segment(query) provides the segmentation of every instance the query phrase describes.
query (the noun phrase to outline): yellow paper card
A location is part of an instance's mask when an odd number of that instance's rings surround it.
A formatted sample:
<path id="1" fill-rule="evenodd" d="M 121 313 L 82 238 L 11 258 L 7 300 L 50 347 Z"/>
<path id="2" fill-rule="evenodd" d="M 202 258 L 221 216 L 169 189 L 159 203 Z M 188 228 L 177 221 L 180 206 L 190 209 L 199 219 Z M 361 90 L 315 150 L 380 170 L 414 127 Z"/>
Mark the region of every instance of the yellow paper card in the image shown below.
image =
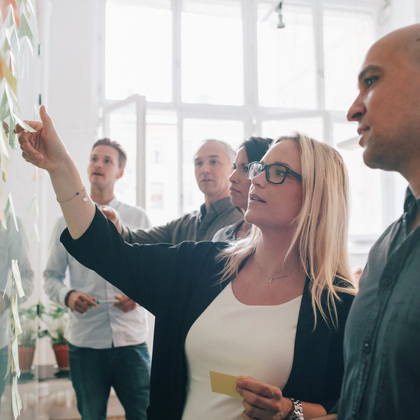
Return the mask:
<path id="1" fill-rule="evenodd" d="M 210 377 L 212 392 L 224 394 L 238 399 L 244 399 L 241 395 L 236 392 L 236 384 L 240 377 L 238 376 L 234 376 L 216 372 L 210 370 Z"/>

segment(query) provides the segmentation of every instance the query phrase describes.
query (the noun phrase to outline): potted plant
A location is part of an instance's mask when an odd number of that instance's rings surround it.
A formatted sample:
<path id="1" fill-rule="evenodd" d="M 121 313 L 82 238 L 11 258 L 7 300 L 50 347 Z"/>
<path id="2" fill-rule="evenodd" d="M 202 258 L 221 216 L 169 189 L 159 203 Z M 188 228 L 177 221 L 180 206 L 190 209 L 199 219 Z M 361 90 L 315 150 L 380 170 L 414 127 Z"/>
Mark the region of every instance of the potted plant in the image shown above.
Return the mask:
<path id="1" fill-rule="evenodd" d="M 47 311 L 44 305 L 40 304 L 40 316 L 47 328 L 40 333 L 40 337 L 49 336 L 51 339 L 51 343 L 54 351 L 58 366 L 61 369 L 69 369 L 68 342 L 64 336 L 65 333 L 68 316 L 67 308 L 64 308 L 54 303 L 51 303 Z"/>
<path id="2" fill-rule="evenodd" d="M 18 353 L 20 369 L 23 372 L 30 372 L 34 356 L 36 341 L 38 330 L 37 307 L 36 304 L 26 308 L 19 308 L 19 316 L 22 329 L 22 333 L 18 337 Z"/>

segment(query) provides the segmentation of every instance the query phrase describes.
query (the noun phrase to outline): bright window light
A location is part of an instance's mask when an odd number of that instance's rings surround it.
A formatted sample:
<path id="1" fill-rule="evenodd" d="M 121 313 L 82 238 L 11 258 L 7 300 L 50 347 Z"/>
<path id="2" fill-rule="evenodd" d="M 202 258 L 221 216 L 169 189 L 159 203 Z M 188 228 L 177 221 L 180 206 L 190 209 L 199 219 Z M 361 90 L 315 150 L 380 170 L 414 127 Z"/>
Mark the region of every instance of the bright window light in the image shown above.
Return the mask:
<path id="1" fill-rule="evenodd" d="M 374 40 L 373 33 L 373 19 L 371 14 L 336 11 L 327 9 L 324 13 L 324 49 L 325 71 L 325 97 L 327 109 L 347 111 L 357 96 L 357 76 L 363 61 L 365 55 L 368 49 Z"/>
<path id="2" fill-rule="evenodd" d="M 242 105 L 244 101 L 243 86 L 243 57 L 241 3 L 237 0 L 229 0 L 206 2 L 201 1 L 185 0 L 183 4 L 183 10 L 181 23 L 182 31 L 182 63 L 181 67 L 182 75 L 182 102 L 193 103 L 227 105 Z"/>
<path id="3" fill-rule="evenodd" d="M 285 28 L 277 29 L 278 17 L 277 13 L 272 13 L 267 21 L 260 23 L 266 14 L 269 5 L 260 2 L 258 12 L 258 71 L 259 105 L 267 107 L 296 108 L 312 109 L 316 107 L 316 79 L 315 48 L 312 18 L 312 12 L 311 8 L 288 6 L 286 3 L 283 7 L 283 20 L 286 24 Z"/>
<path id="4" fill-rule="evenodd" d="M 321 117 L 315 117 L 311 118 L 304 118 L 282 119 L 270 120 L 262 122 L 262 133 L 263 137 L 268 137 L 274 139 L 274 140 L 281 136 L 288 135 L 295 131 L 298 131 L 318 140 L 323 141 L 323 122 Z"/>
<path id="5" fill-rule="evenodd" d="M 136 93 L 145 96 L 148 101 L 170 102 L 172 98 L 172 17 L 170 0 L 108 0 L 106 6 L 106 14 L 105 95 L 107 99 L 123 99 Z"/>

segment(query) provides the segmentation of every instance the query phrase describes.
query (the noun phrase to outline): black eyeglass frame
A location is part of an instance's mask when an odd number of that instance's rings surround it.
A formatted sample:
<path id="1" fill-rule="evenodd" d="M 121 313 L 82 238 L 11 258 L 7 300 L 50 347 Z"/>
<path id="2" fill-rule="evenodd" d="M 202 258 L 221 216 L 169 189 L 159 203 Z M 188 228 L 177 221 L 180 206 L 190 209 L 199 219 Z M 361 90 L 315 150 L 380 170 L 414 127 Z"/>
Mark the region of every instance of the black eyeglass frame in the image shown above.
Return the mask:
<path id="1" fill-rule="evenodd" d="M 266 165 L 260 162 L 257 161 L 249 163 L 248 168 L 247 177 L 249 180 L 253 180 L 250 176 L 250 171 L 251 165 L 252 165 L 256 164 L 261 165 L 261 170 L 260 174 L 264 169 L 265 170 L 266 180 L 271 183 L 277 185 L 279 185 L 285 182 L 286 178 L 290 175 L 292 175 L 299 180 L 302 181 L 302 176 L 288 167 L 284 165 L 277 163 Z M 269 179 L 269 171 L 272 166 L 278 166 L 285 169 L 285 176 L 281 182 L 274 182 Z"/>

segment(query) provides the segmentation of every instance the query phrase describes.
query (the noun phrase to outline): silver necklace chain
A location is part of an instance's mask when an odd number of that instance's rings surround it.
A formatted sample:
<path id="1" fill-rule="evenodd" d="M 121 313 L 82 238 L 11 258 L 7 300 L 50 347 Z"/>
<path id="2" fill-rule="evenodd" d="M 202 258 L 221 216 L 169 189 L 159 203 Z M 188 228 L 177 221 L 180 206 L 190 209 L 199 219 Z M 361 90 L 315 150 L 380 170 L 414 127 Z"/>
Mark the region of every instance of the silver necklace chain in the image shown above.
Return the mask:
<path id="1" fill-rule="evenodd" d="M 254 254 L 254 260 L 257 267 L 261 273 L 262 274 L 267 278 L 268 278 L 270 283 L 274 280 L 280 279 L 283 278 L 288 277 L 302 270 L 302 267 L 301 267 L 296 270 L 292 272 L 281 276 L 275 277 L 268 276 L 262 269 L 258 263 Z"/>

